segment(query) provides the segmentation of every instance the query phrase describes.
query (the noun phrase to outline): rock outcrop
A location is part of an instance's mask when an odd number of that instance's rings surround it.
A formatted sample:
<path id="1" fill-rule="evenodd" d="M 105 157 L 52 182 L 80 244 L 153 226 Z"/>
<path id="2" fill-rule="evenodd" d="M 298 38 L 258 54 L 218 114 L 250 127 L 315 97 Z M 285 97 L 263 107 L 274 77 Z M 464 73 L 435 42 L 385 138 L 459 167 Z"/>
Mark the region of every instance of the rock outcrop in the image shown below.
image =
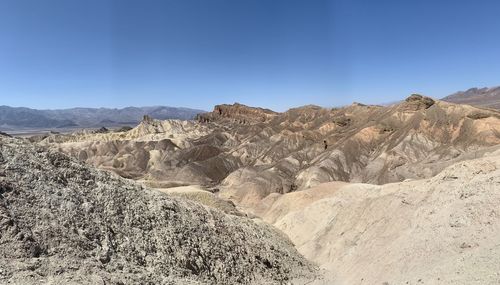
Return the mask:
<path id="1" fill-rule="evenodd" d="M 417 94 L 412 94 L 412 95 L 405 99 L 404 103 L 402 105 L 401 103 L 401 108 L 406 111 L 416 111 L 424 109 L 427 109 L 432 106 L 435 102 L 432 98 L 424 96 Z"/>
<path id="2" fill-rule="evenodd" d="M 277 115 L 278 113 L 268 109 L 250 107 L 238 103 L 234 103 L 236 104 L 230 105 L 224 104 L 215 106 L 213 111 L 209 113 L 199 114 L 196 119 L 201 122 L 210 122 L 223 120 L 227 120 L 239 123 L 240 124 L 248 124 L 266 122 Z"/>
<path id="3" fill-rule="evenodd" d="M 286 237 L 270 227 L 239 216 L 228 215 L 218 210 L 150 190 L 112 174 L 94 169 L 60 153 L 16 139 L 0 138 L 0 283 L 5 284 L 221 284 L 282 284 L 298 277 L 309 279 L 314 277 L 312 267 L 293 247 Z"/>

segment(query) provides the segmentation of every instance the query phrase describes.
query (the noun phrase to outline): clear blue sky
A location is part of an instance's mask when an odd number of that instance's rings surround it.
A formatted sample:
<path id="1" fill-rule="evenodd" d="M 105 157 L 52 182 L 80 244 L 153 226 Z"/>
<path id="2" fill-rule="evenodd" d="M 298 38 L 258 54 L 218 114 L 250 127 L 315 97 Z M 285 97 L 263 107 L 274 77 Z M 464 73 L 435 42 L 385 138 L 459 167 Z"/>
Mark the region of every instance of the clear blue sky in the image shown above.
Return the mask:
<path id="1" fill-rule="evenodd" d="M 38 108 L 60 108 L 80 106 L 97 107 L 113 107 L 155 105 L 184 106 L 209 110 L 216 104 L 237 102 L 280 110 L 306 104 L 333 106 L 348 104 L 352 102 L 378 103 L 398 100 L 413 92 L 442 97 L 456 91 L 475 87 L 500 85 L 500 1 L 476 0 L 364 0 L 156 0 L 0 0 L 0 105 L 23 106 Z"/>

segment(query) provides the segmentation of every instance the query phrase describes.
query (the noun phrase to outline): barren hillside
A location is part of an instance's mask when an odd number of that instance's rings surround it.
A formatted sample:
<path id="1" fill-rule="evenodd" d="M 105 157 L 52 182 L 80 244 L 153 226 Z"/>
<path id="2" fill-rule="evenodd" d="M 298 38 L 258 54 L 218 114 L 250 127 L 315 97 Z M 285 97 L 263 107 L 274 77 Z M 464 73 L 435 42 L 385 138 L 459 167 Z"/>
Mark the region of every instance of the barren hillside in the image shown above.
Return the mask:
<path id="1" fill-rule="evenodd" d="M 444 102 L 418 95 L 412 95 L 402 102 L 388 107 L 363 105 L 356 103 L 339 109 L 326 109 L 315 106 L 296 108 L 283 113 L 276 113 L 269 110 L 248 107 L 239 104 L 217 106 L 213 112 L 198 116 L 199 122 L 189 121 L 168 121 L 144 120 L 137 128 L 123 133 L 56 135 L 46 138 L 43 142 L 71 155 L 101 168 L 112 170 L 125 177 L 167 183 L 175 185 L 198 184 L 217 189 L 221 197 L 251 208 L 271 193 L 284 193 L 307 188 L 330 181 L 360 182 L 377 184 L 432 177 L 449 165 L 458 161 L 482 156 L 485 150 L 500 143 L 500 112 Z"/>
<path id="2" fill-rule="evenodd" d="M 498 284 L 500 280 L 500 215 L 498 207 L 500 203 L 500 152 L 497 146 L 497 151 L 487 154 L 484 158 L 457 163 L 449 167 L 431 179 L 388 184 L 381 186 L 365 184 L 350 184 L 335 182 L 322 184 L 307 190 L 282 195 L 274 194 L 263 200 L 257 212 L 266 221 L 274 225 L 289 236 L 303 255 L 329 271 L 339 284 L 487 284 Z"/>
<path id="3" fill-rule="evenodd" d="M 76 265 L 76 270 L 64 267 L 62 277 L 83 282 L 82 276 L 105 280 L 144 278 L 153 282 L 184 282 L 277 284 L 289 280 L 301 285 L 312 280 L 312 268 L 283 236 L 258 219 L 252 221 L 244 216 L 255 215 L 278 228 L 290 238 L 299 252 L 322 268 L 313 284 L 494 284 L 498 281 L 500 219 L 495 210 L 499 203 L 500 111 L 445 102 L 414 94 L 401 103 L 386 107 L 354 104 L 341 108 L 327 109 L 312 105 L 291 109 L 282 113 L 237 104 L 216 106 L 212 113 L 198 115 L 198 121 L 156 120 L 147 117 L 134 129 L 122 131 L 103 130 L 32 138 L 30 144 L 7 138 L 2 143 L 2 162 L 8 179 L 3 179 L 2 198 L 4 202 L 4 251 L 16 262 L 3 258 L 10 280 L 21 282 L 34 274 L 24 270 L 26 262 L 19 258 L 38 258 L 35 278 L 44 278 L 43 272 L 57 272 L 57 258 Z M 91 165 L 108 170 L 158 190 L 153 192 L 130 181 L 94 170 Z M 23 206 L 35 202 L 41 210 Z M 73 159 L 60 155 L 59 151 L 69 154 Z"/>

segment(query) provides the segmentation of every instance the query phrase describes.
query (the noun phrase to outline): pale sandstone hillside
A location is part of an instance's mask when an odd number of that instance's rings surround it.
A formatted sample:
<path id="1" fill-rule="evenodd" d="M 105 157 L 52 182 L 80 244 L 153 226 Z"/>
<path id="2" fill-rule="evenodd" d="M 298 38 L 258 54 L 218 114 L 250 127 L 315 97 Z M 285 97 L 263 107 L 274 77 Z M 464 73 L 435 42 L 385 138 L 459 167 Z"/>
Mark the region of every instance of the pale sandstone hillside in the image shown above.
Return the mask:
<path id="1" fill-rule="evenodd" d="M 274 193 L 263 200 L 256 212 L 267 222 L 271 223 L 290 237 L 299 251 L 308 259 L 316 262 L 329 271 L 328 275 L 336 278 L 337 284 L 498 284 L 500 280 L 500 164 L 500 147 L 495 151 L 486 154 L 484 158 L 460 162 L 448 167 L 431 179 L 419 180 L 387 184 L 381 186 L 355 183 L 351 184 L 336 182 L 322 184 L 306 190 L 282 195 Z"/>

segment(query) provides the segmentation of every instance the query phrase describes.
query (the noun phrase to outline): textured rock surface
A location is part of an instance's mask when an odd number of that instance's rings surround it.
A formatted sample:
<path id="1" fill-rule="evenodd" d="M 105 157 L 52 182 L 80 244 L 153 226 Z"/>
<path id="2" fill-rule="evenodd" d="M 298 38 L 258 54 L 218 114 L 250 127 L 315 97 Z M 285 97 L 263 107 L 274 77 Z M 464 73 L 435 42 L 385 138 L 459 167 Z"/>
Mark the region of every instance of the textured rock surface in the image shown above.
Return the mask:
<path id="1" fill-rule="evenodd" d="M 247 124 L 263 122 L 269 121 L 271 118 L 275 117 L 278 113 L 268 109 L 258 108 L 246 106 L 238 103 L 234 103 L 236 104 L 230 105 L 224 104 L 215 106 L 213 111 L 209 113 L 198 114 L 196 119 L 201 122 L 207 122 L 224 120 L 234 122 L 241 124 Z"/>
<path id="2" fill-rule="evenodd" d="M 285 237 L 270 227 L 245 218 L 226 214 L 218 210 L 150 190 L 112 174 L 94 169 L 64 155 L 17 139 L 0 138 L 0 283 L 21 284 L 234 284 L 280 284 L 295 277 L 313 278 L 312 268 Z"/>
<path id="3" fill-rule="evenodd" d="M 417 94 L 412 94 L 412 95 L 405 99 L 405 101 L 402 105 L 401 107 L 406 110 L 409 111 L 415 111 L 423 109 L 427 109 L 432 106 L 435 102 L 433 99 L 428 97 Z"/>

